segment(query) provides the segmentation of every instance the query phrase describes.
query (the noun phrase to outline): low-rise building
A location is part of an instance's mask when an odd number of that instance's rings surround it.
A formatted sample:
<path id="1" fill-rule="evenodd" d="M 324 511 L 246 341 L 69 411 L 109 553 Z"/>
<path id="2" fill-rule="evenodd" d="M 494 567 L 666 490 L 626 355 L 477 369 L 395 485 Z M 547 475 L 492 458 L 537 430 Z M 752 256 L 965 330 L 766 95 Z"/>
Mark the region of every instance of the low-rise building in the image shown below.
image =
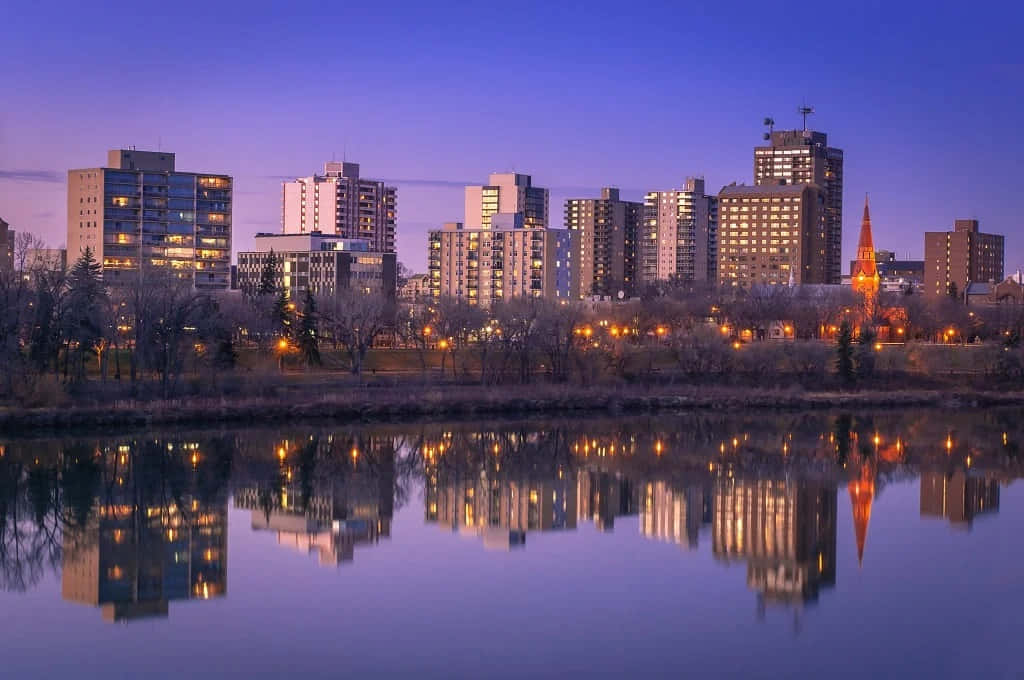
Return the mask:
<path id="1" fill-rule="evenodd" d="M 62 271 L 66 270 L 68 266 L 66 249 L 56 248 L 31 248 L 26 251 L 23 263 L 18 263 L 23 272 L 42 271 Z"/>
<path id="2" fill-rule="evenodd" d="M 425 274 L 415 274 L 408 277 L 404 283 L 399 287 L 398 294 L 398 298 L 407 302 L 414 302 L 429 299 L 430 295 L 429 275 Z"/>
<path id="3" fill-rule="evenodd" d="M 369 293 L 381 293 L 391 298 L 395 297 L 397 282 L 397 254 L 372 251 L 370 241 L 359 239 L 350 239 L 331 234 L 313 232 L 305 234 L 256 234 L 254 250 L 239 253 L 237 269 L 238 288 L 250 294 L 258 290 L 263 272 L 272 256 L 275 264 L 275 287 L 284 289 L 291 300 L 301 299 L 308 288 L 315 295 L 335 295 L 341 290 L 353 288 Z"/>

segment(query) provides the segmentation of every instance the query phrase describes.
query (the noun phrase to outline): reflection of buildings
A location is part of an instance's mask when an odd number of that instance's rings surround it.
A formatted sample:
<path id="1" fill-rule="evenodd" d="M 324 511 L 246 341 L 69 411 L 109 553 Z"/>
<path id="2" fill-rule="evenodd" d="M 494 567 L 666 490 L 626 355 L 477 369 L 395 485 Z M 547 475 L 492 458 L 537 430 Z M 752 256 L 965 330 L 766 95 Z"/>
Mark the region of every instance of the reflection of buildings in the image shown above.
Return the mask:
<path id="1" fill-rule="evenodd" d="M 713 555 L 721 560 L 744 559 L 748 566 L 747 585 L 758 591 L 765 600 L 790 603 L 801 603 L 816 599 L 820 588 L 835 585 L 836 525 L 836 491 L 822 484 L 781 479 L 722 479 L 715 481 L 712 515 Z"/>
<path id="2" fill-rule="evenodd" d="M 147 616 L 167 616 L 169 600 L 218 597 L 226 594 L 227 526 L 227 503 L 204 504 L 194 500 L 180 506 L 173 503 L 144 505 L 116 501 L 108 505 L 101 505 L 83 529 L 65 531 L 62 576 L 62 595 L 64 599 L 101 607 L 103 618 L 108 621 L 124 621 Z"/>
<path id="3" fill-rule="evenodd" d="M 393 494 L 390 477 L 387 484 L 360 485 L 357 481 L 337 482 L 313 490 L 304 501 L 301 486 L 297 483 L 288 483 L 275 490 L 248 487 L 238 490 L 234 497 L 235 507 L 251 510 L 251 525 L 253 530 L 275 531 L 278 544 L 305 553 L 316 553 L 320 564 L 334 566 L 353 560 L 355 547 L 364 544 L 374 544 L 382 538 L 390 537 L 390 530 L 393 502 Z"/>
<path id="4" fill-rule="evenodd" d="M 947 518 L 953 526 L 969 529 L 977 515 L 998 512 L 1000 496 L 998 482 L 993 479 L 968 475 L 962 468 L 949 473 L 938 470 L 922 470 L 920 481 L 920 516 Z"/>
<path id="5" fill-rule="evenodd" d="M 612 531 L 616 517 L 633 515 L 637 513 L 637 502 L 634 484 L 627 479 L 608 472 L 580 470 L 577 479 L 577 517 L 584 520 L 591 519 L 600 531 Z"/>
<path id="6" fill-rule="evenodd" d="M 689 486 L 683 489 L 674 489 L 663 481 L 645 484 L 641 492 L 639 529 L 643 536 L 667 541 L 693 548 L 697 547 L 700 528 L 711 521 L 711 499 L 703 488 L 696 486 Z"/>
<path id="7" fill-rule="evenodd" d="M 481 536 L 486 548 L 504 549 L 524 544 L 527 532 L 576 529 L 577 486 L 561 469 L 553 479 L 510 478 L 493 476 L 486 470 L 471 476 L 456 476 L 448 480 L 438 480 L 436 473 L 428 474 L 424 495 L 426 508 L 425 519 L 443 528 L 465 534 Z"/>

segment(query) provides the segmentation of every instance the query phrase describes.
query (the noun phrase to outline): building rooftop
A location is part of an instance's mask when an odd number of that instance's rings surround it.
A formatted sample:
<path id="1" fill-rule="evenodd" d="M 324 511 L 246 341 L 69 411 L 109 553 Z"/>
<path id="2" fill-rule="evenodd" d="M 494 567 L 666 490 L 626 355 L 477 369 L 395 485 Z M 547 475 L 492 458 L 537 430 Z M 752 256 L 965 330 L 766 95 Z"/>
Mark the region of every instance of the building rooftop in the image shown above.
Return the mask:
<path id="1" fill-rule="evenodd" d="M 722 188 L 719 195 L 724 196 L 742 197 L 745 196 L 758 196 L 766 194 L 771 194 L 787 196 L 800 196 L 807 186 L 817 186 L 812 184 L 794 184 L 778 185 L 770 184 L 768 185 L 728 185 Z"/>

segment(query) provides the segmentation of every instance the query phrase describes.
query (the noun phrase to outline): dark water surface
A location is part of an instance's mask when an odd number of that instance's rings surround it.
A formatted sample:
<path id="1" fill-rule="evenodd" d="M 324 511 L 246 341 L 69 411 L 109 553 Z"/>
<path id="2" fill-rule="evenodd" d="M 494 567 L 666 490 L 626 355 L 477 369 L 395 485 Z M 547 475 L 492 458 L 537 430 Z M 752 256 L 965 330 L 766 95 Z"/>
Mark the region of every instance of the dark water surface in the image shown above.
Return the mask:
<path id="1" fill-rule="evenodd" d="M 1021 410 L 797 415 L 668 415 L 640 418 L 172 432 L 0 441 L 0 676 L 6 678 L 237 677 L 837 677 L 1024 678 L 1024 504 Z"/>

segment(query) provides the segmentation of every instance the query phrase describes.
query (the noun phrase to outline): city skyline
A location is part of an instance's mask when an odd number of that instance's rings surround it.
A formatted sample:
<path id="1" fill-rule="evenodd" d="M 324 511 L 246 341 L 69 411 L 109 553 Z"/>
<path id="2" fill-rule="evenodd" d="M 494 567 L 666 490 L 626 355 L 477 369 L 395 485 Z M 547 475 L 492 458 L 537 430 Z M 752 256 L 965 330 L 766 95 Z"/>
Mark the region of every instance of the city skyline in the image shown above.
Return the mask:
<path id="1" fill-rule="evenodd" d="M 1020 67 L 1013 64 L 1008 20 L 994 24 L 965 8 L 941 7 L 922 18 L 906 7 L 825 8 L 817 19 L 831 28 L 782 44 L 760 31 L 761 15 L 706 8 L 704 15 L 684 17 L 669 5 L 636 13 L 665 15 L 647 35 L 623 38 L 621 46 L 606 51 L 596 39 L 558 44 L 552 24 L 568 23 L 578 35 L 599 34 L 622 17 L 547 7 L 543 22 L 509 17 L 500 42 L 485 49 L 473 39 L 488 17 L 441 10 L 452 22 L 436 22 L 435 8 L 376 8 L 350 18 L 353 48 L 319 53 L 332 87 L 301 77 L 309 51 L 296 47 L 320 43 L 339 24 L 340 16 L 319 13 L 313 23 L 300 7 L 282 19 L 258 8 L 241 14 L 228 5 L 210 10 L 203 29 L 184 20 L 188 13 L 161 18 L 180 42 L 199 46 L 168 71 L 164 89 L 143 87 L 116 112 L 86 93 L 117 86 L 109 77 L 115 64 L 127 78 L 168 64 L 161 40 L 136 46 L 126 61 L 123 47 L 101 47 L 82 53 L 72 38 L 84 31 L 106 29 L 103 18 L 71 6 L 39 36 L 37 7 L 15 7 L 10 40 L 0 46 L 0 58 L 21 66 L 3 77 L 12 95 L 0 117 L 0 193 L 4 218 L 18 231 L 31 231 L 53 246 L 65 241 L 66 169 L 92 166 L 98 153 L 119 147 L 174 151 L 185 168 L 214 168 L 235 177 L 235 251 L 248 250 L 255 233 L 280 230 L 280 182 L 305 176 L 331 158 L 359 162 L 367 174 L 399 187 L 398 257 L 415 271 L 425 271 L 427 231 L 459 217 L 463 187 L 490 172 L 512 170 L 532 174 L 539 185 L 549 187 L 555 216 L 568 198 L 598 197 L 602 186 L 618 186 L 625 200 L 641 201 L 645 191 L 679 185 L 688 175 L 704 176 L 709 194 L 734 181 L 750 181 L 750 149 L 760 143 L 762 117 L 773 116 L 779 129 L 800 128 L 799 103 L 818 107 L 807 127 L 825 132 L 846 153 L 845 202 L 855 206 L 870 191 L 879 247 L 922 258 L 923 232 L 945 229 L 956 219 L 977 219 L 993 233 L 1013 234 L 1017 214 L 1010 193 L 999 189 L 1012 172 L 1022 142 L 1011 115 L 1018 103 Z M 647 106 L 630 109 L 580 93 L 609 82 L 662 93 Z M 855 255 L 859 214 L 844 214 L 843 262 Z M 208 23 L 229 22 L 241 30 L 212 42 L 201 39 Z M 1008 274 L 1024 263 L 1024 249 L 1011 238 L 1005 260 Z M 396 47 L 410 40 L 436 46 L 411 59 Z M 475 82 L 506 82 L 507 88 L 484 97 Z M 959 50 L 949 51 L 942 36 L 956 30 Z M 124 23 L 150 21 L 122 7 Z M 827 52 L 838 56 L 827 65 L 806 55 Z M 382 35 L 361 30 L 382 23 L 394 29 Z M 178 85 L 191 82 L 188 97 L 170 96 Z M 196 76 L 217 67 L 217 83 Z M 770 47 L 769 69 L 757 56 Z M 692 33 L 704 41 L 679 40 Z"/>

